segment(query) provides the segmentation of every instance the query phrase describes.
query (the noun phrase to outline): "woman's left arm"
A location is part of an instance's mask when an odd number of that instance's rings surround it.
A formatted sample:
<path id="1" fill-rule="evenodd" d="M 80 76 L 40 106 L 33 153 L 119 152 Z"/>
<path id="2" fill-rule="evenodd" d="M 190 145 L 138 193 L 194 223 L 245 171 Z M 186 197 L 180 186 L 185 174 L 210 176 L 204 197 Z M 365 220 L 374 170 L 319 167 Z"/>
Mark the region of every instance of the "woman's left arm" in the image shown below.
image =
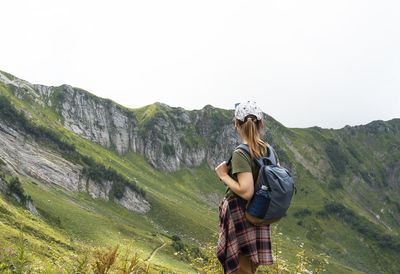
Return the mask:
<path id="1" fill-rule="evenodd" d="M 254 183 L 253 176 L 251 172 L 241 172 L 237 173 L 238 182 L 230 177 L 228 173 L 229 169 L 225 161 L 224 160 L 215 170 L 216 172 L 221 181 L 222 181 L 235 193 L 241 197 L 246 200 L 250 200 L 254 193 Z"/>

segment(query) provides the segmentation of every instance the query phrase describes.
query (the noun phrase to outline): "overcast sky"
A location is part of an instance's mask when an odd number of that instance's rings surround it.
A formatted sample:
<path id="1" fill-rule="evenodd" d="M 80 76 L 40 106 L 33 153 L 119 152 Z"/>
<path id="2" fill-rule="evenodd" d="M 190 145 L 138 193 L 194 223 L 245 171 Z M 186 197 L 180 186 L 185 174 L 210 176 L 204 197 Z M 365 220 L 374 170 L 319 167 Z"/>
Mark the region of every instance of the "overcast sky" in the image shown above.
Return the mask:
<path id="1" fill-rule="evenodd" d="M 0 69 L 33 83 L 48 85 L 68 84 L 85 89 L 99 96 L 109 98 L 127 107 L 139 107 L 156 102 L 160 102 L 189 109 L 199 109 L 208 104 L 232 110 L 235 103 L 248 99 L 257 101 L 264 111 L 285 125 L 291 127 L 321 126 L 327 128 L 340 128 L 346 125 L 365 124 L 373 120 L 400 118 L 400 1 L 337 0 L 333 1 L 316 0 L 210 1 L 172 1 L 166 0 L 118 1 L 79 1 L 3 0 L 0 4 Z"/>

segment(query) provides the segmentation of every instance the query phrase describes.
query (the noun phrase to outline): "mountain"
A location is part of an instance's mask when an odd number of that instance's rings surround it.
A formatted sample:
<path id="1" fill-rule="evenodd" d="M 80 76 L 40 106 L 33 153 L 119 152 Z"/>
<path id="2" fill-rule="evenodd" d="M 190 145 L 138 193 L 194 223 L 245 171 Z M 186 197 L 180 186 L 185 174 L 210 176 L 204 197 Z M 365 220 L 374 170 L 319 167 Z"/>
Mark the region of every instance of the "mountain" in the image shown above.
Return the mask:
<path id="1" fill-rule="evenodd" d="M 46 242 L 39 241 L 51 237 L 52 256 L 60 255 L 70 249 L 80 250 L 87 246 L 118 244 L 133 238 L 142 258 L 146 258 L 158 247 L 166 243 L 151 260 L 155 265 L 176 271 L 186 271 L 189 267 L 184 258 L 175 255 L 174 240 L 178 236 L 187 247 L 194 248 L 215 241 L 218 230 L 218 202 L 223 198 L 224 188 L 212 169 L 227 157 L 240 141 L 233 125 L 234 110 L 219 109 L 208 105 L 200 110 L 189 111 L 157 103 L 137 109 L 129 109 L 107 99 L 100 98 L 84 90 L 66 85 L 52 87 L 32 84 L 0 70 L 0 165 L 3 173 L 0 186 L 3 191 L 0 210 L 1 222 L 7 229 L 0 233 L 0 241 L 10 244 L 18 232 L 14 225 L 23 219 L 32 243 L 36 244 L 38 256 L 47 256 Z M 298 189 L 287 215 L 278 225 L 280 232 L 288 238 L 281 246 L 285 259 L 294 261 L 300 243 L 311 256 L 322 253 L 329 256 L 328 271 L 339 272 L 393 273 L 400 271 L 400 263 L 397 259 L 400 247 L 400 119 L 377 121 L 354 127 L 347 126 L 338 130 L 315 127 L 303 129 L 286 127 L 265 113 L 263 136 L 276 150 L 282 163 L 294 177 Z M 18 207 L 13 201 L 19 199 L 35 216 Z M 7 190 L 15 175 L 21 183 L 14 181 L 15 192 Z"/>

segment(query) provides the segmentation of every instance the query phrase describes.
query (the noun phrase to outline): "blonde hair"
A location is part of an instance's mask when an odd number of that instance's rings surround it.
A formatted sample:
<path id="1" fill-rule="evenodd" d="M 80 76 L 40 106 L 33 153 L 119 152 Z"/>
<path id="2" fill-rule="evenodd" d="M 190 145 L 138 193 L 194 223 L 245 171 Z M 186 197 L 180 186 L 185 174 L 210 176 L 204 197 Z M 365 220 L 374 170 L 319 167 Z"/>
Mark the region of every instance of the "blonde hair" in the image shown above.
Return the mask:
<path id="1" fill-rule="evenodd" d="M 241 129 L 241 133 L 246 139 L 248 143 L 249 149 L 251 153 L 251 157 L 253 160 L 253 153 L 255 154 L 257 158 L 261 158 L 265 153 L 267 150 L 267 144 L 260 139 L 260 135 L 259 131 L 261 127 L 261 120 L 257 120 L 256 116 L 252 115 L 247 115 L 244 120 L 244 122 L 237 119 L 236 120 L 238 123 Z"/>

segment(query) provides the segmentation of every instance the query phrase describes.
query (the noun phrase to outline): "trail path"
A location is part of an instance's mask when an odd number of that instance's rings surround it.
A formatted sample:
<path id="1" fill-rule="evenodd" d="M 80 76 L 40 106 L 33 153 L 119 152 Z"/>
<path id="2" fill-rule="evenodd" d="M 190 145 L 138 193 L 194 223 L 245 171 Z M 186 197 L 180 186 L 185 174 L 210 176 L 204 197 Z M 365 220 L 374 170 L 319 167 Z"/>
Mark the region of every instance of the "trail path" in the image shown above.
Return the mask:
<path id="1" fill-rule="evenodd" d="M 149 262 L 157 252 L 159 249 L 163 248 L 166 244 L 162 238 L 158 238 L 162 241 L 162 245 L 154 249 L 152 253 L 150 255 L 145 261 L 145 262 Z"/>

